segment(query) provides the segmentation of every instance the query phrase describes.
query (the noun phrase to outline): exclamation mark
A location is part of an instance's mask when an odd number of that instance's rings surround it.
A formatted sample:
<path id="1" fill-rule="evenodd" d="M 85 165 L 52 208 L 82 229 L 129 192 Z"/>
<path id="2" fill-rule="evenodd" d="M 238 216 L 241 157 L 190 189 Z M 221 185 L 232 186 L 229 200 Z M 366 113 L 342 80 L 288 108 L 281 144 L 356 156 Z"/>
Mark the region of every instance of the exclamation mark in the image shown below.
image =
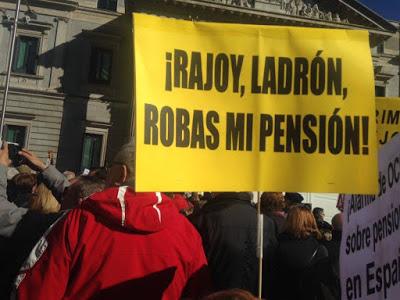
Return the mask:
<path id="1" fill-rule="evenodd" d="M 363 116 L 362 119 L 362 146 L 363 144 L 362 150 L 362 154 L 364 155 L 368 155 L 369 151 L 368 145 L 368 141 L 369 133 L 368 135 L 369 123 L 369 117 L 367 116 Z"/>
<path id="2" fill-rule="evenodd" d="M 172 89 L 172 80 L 171 67 L 172 53 L 168 52 L 166 54 L 166 73 L 165 88 L 167 91 L 171 91 Z"/>

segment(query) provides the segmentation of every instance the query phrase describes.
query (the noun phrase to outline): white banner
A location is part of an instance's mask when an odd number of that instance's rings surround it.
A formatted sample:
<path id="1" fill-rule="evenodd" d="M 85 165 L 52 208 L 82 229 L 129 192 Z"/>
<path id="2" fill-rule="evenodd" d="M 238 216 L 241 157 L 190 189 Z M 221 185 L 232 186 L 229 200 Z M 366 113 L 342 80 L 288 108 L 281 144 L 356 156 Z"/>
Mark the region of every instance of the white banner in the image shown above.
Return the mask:
<path id="1" fill-rule="evenodd" d="M 375 196 L 355 195 L 346 195 L 344 214 L 344 224 L 340 258 L 342 296 L 342 300 L 351 300 L 355 299 L 372 300 L 384 299 L 395 300 L 400 299 L 400 135 L 398 135 L 387 144 L 379 149 L 379 194 Z"/>

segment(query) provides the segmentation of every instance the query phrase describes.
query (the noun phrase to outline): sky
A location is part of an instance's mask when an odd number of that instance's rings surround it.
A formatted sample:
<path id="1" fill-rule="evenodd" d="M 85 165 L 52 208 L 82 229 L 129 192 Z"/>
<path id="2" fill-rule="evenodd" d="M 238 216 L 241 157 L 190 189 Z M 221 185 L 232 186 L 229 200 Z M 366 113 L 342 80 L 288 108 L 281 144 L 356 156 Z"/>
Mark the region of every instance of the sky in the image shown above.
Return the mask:
<path id="1" fill-rule="evenodd" d="M 400 21 L 400 0 L 357 0 L 362 3 L 382 16 L 389 20 L 391 20 Z"/>

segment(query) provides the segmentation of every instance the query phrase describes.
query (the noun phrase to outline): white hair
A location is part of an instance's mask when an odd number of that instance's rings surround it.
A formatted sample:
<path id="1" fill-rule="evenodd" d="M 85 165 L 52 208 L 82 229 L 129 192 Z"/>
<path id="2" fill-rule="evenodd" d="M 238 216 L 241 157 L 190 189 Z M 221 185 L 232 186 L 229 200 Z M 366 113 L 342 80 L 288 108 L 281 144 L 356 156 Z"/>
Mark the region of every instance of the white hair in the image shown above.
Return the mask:
<path id="1" fill-rule="evenodd" d="M 135 177 L 135 143 L 133 139 L 131 139 L 128 143 L 123 145 L 115 157 L 113 161 L 113 164 L 117 164 L 124 165 L 127 167 L 128 172 L 128 176 L 124 184 L 129 186 L 134 187 Z"/>

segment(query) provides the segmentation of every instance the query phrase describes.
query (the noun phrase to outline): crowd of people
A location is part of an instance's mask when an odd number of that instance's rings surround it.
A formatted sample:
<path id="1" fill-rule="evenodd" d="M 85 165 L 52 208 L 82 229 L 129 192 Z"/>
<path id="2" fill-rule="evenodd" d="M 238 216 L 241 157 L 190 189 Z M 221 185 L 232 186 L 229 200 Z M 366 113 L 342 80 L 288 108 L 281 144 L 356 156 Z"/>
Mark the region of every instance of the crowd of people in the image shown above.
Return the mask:
<path id="1" fill-rule="evenodd" d="M 24 158 L 24 165 L 12 168 L 6 143 L 0 151 L 0 299 L 209 299 L 255 299 L 259 286 L 259 263 L 257 247 L 257 211 L 250 192 L 228 192 L 190 193 L 140 193 L 134 191 L 135 175 L 134 143 L 130 142 L 121 148 L 110 167 L 93 170 L 85 175 L 77 176 L 71 171 L 61 173 L 53 165 L 44 163 L 33 153 L 24 149 L 18 154 Z M 302 203 L 303 197 L 298 193 L 264 192 L 260 198 L 263 217 L 263 249 L 262 298 L 275 300 L 327 300 L 340 298 L 339 263 L 342 217 L 340 213 L 333 218 L 331 225 L 324 220 L 324 210 Z"/>

